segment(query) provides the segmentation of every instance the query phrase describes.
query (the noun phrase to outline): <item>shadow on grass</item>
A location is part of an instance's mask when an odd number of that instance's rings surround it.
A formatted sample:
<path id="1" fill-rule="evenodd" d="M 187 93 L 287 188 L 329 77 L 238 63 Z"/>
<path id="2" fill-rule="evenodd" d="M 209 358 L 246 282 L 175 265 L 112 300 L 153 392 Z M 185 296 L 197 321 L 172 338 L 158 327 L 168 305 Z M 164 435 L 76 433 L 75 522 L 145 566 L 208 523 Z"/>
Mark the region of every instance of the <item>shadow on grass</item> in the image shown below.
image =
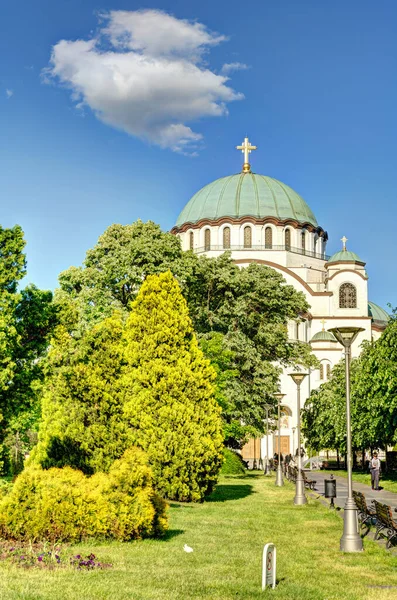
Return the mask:
<path id="1" fill-rule="evenodd" d="M 207 498 L 207 502 L 224 502 L 241 499 L 247 497 L 253 493 L 253 486 L 248 484 L 230 485 L 224 484 L 220 484 L 211 495 Z"/>
<path id="2" fill-rule="evenodd" d="M 159 537 L 159 541 L 168 541 L 175 537 L 176 537 L 184 533 L 184 530 L 178 529 L 171 529 L 166 532 L 165 535 L 160 538 Z"/>

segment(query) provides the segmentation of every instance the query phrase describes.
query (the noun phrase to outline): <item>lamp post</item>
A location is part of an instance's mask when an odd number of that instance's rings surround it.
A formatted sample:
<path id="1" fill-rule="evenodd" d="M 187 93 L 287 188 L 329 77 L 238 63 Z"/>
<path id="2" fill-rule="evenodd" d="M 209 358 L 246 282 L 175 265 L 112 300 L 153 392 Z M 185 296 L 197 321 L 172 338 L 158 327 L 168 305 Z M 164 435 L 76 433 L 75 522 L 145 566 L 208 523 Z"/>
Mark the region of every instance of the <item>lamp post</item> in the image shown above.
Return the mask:
<path id="1" fill-rule="evenodd" d="M 340 542 L 340 550 L 347 552 L 358 552 L 363 550 L 363 542 L 359 534 L 358 521 L 358 511 L 352 495 L 352 460 L 351 437 L 350 389 L 350 371 L 351 347 L 360 332 L 365 330 L 359 327 L 337 327 L 329 330 L 344 348 L 345 352 L 346 386 L 346 422 L 347 444 L 347 460 L 348 482 L 348 494 L 344 508 L 344 530 Z"/>
<path id="2" fill-rule="evenodd" d="M 295 454 L 295 435 L 296 427 L 293 427 L 292 430 L 292 455 L 294 458 Z"/>
<path id="3" fill-rule="evenodd" d="M 289 374 L 297 386 L 297 425 L 298 447 L 298 472 L 296 480 L 296 491 L 294 499 L 294 505 L 302 505 L 307 503 L 307 499 L 305 495 L 305 488 L 302 473 L 301 441 L 300 420 L 300 390 L 301 384 L 304 379 L 308 374 L 297 372 Z"/>
<path id="4" fill-rule="evenodd" d="M 281 463 L 281 446 L 280 423 L 280 403 L 285 394 L 281 393 L 275 393 L 274 396 L 277 400 L 278 404 L 278 457 L 278 465 L 277 469 L 275 485 L 279 487 L 283 486 L 284 484 Z"/>
<path id="5" fill-rule="evenodd" d="M 269 411 L 272 407 L 271 405 L 267 404 L 264 406 L 266 413 L 266 455 L 265 464 L 264 475 L 266 476 L 270 476 L 271 474 L 269 460 L 269 437 L 268 439 L 269 433 Z"/>

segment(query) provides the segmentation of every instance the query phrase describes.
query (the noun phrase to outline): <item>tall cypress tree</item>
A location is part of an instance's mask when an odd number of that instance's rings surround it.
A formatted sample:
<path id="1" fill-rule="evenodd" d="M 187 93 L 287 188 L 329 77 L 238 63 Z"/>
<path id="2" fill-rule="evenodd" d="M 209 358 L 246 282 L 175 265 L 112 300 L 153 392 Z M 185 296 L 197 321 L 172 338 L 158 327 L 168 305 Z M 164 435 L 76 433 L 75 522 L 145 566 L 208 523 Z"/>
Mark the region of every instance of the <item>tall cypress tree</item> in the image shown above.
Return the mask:
<path id="1" fill-rule="evenodd" d="M 200 501 L 213 489 L 222 461 L 222 435 L 221 410 L 214 397 L 214 386 L 215 372 L 199 348 L 188 312 L 187 305 L 176 280 L 170 272 L 149 276 L 143 284 L 133 305 L 125 330 L 126 339 L 125 356 L 127 366 L 121 385 L 124 397 L 124 412 L 131 430 L 132 442 L 146 451 L 153 469 L 156 489 L 166 497 L 183 501 Z"/>

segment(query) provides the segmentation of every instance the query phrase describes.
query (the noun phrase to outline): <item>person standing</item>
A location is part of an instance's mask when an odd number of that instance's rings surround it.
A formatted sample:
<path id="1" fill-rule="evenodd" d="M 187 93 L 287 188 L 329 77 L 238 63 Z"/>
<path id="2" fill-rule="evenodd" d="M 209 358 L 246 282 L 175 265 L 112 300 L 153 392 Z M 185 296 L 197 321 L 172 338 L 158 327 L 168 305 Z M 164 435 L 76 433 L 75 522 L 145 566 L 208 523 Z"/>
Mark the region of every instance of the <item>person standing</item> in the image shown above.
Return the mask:
<path id="1" fill-rule="evenodd" d="M 372 489 L 379 490 L 379 479 L 381 468 L 381 462 L 378 457 L 378 453 L 374 452 L 373 457 L 370 462 L 371 482 Z"/>

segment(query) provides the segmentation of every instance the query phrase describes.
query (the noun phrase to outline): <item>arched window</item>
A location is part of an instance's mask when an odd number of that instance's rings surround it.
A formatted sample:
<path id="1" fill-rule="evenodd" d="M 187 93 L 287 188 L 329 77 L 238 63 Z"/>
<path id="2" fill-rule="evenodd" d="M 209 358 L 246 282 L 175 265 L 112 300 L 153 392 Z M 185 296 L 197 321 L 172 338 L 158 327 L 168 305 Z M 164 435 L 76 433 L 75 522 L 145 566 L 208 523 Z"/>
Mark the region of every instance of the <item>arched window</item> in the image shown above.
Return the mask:
<path id="1" fill-rule="evenodd" d="M 304 229 L 301 233 L 301 243 L 302 253 L 305 254 L 306 244 L 306 237 Z"/>
<path id="2" fill-rule="evenodd" d="M 357 294 L 356 289 L 354 285 L 350 283 L 345 283 L 340 286 L 339 291 L 339 308 L 357 308 Z"/>
<path id="3" fill-rule="evenodd" d="M 319 367 L 320 375 L 320 380 L 324 380 L 324 364 L 322 363 L 320 363 L 320 369 Z"/>
<path id="4" fill-rule="evenodd" d="M 231 234 L 230 227 L 225 227 L 223 230 L 223 249 L 230 249 L 231 238 Z"/>
<path id="5" fill-rule="evenodd" d="M 327 363 L 326 368 L 326 375 L 327 381 L 330 377 L 331 371 L 331 367 L 330 363 Z"/>
<path id="6" fill-rule="evenodd" d="M 209 251 L 211 247 L 211 233 L 210 229 L 206 229 L 204 233 L 204 249 L 205 251 Z"/>
<path id="7" fill-rule="evenodd" d="M 192 230 L 189 235 L 189 246 L 190 250 L 193 250 L 194 246 L 194 234 Z"/>
<path id="8" fill-rule="evenodd" d="M 265 230 L 265 248 L 272 248 L 272 228 L 270 227 L 266 227 Z"/>
<path id="9" fill-rule="evenodd" d="M 244 229 L 244 248 L 251 248 L 252 246 L 252 230 L 250 226 L 245 226 Z"/>
<path id="10" fill-rule="evenodd" d="M 285 232 L 285 246 L 286 250 L 289 250 L 291 247 L 291 233 L 290 229 L 286 229 Z"/>

